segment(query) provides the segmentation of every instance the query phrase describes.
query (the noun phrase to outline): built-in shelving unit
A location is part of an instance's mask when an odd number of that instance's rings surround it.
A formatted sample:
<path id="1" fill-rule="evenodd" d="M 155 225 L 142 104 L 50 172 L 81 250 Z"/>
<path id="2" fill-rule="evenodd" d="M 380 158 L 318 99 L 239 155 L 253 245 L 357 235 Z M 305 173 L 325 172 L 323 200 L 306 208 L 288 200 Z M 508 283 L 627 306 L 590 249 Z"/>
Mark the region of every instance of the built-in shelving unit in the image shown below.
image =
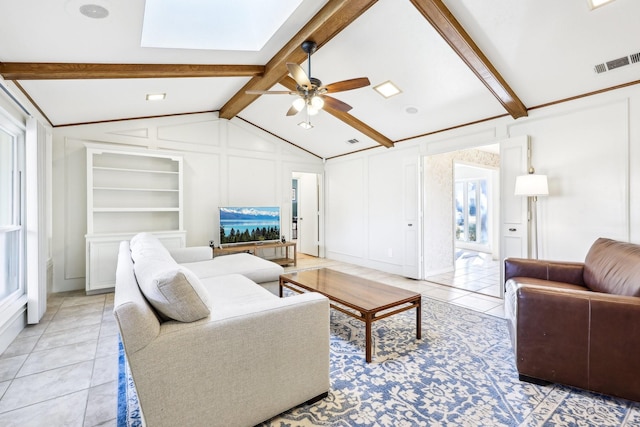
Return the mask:
<path id="1" fill-rule="evenodd" d="M 182 169 L 182 156 L 147 150 L 143 151 L 115 150 L 87 143 L 87 182 L 86 289 L 87 293 L 110 291 L 115 286 L 115 270 L 120 241 L 129 239 L 138 232 L 152 232 L 168 247 L 184 247 L 186 234 L 183 230 Z"/>

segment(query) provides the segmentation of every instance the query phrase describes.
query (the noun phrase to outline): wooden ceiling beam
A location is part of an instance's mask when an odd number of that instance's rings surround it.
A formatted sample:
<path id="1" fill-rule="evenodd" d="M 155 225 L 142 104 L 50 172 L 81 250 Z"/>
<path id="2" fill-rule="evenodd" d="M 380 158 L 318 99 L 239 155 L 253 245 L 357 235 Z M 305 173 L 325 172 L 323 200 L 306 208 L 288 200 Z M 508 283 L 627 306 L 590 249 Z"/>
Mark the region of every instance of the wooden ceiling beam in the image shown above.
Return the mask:
<path id="1" fill-rule="evenodd" d="M 323 110 L 337 118 L 353 128 L 369 137 L 378 143 L 388 148 L 394 147 L 394 142 L 379 132 L 348 113 L 329 107 L 325 104 Z M 280 83 L 288 89 L 295 92 L 297 84 L 291 77 L 286 76 Z"/>
<path id="2" fill-rule="evenodd" d="M 13 62 L 11 63 L 0 63 L 0 74 L 6 80 L 47 80 L 70 79 L 121 79 L 144 78 L 175 78 L 198 77 L 251 77 L 263 75 L 266 67 L 259 65 L 218 65 L 196 64 L 110 64 L 88 63 L 35 63 Z"/>
<path id="3" fill-rule="evenodd" d="M 246 94 L 246 90 L 268 90 L 285 77 L 288 73 L 286 62 L 302 63 L 306 58 L 306 54 L 300 47 L 305 40 L 312 40 L 316 42 L 319 48 L 325 44 L 373 5 L 378 0 L 330 0 L 266 65 L 264 75 L 253 78 L 238 91 L 220 110 L 219 117 L 227 119 L 232 118 L 257 99 L 261 95 L 252 95 Z"/>
<path id="4" fill-rule="evenodd" d="M 518 97 L 460 24 L 441 0 L 410 0 L 413 4 L 427 20 L 492 93 L 514 119 L 528 115 L 527 109 Z"/>

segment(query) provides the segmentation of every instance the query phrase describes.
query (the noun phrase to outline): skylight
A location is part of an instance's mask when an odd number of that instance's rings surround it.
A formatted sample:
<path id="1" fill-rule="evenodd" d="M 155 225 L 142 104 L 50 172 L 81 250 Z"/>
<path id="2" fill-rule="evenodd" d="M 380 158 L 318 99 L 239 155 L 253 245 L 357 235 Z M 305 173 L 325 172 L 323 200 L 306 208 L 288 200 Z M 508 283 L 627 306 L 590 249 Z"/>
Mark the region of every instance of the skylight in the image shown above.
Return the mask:
<path id="1" fill-rule="evenodd" d="M 188 0 L 146 0 L 141 43 L 141 47 L 250 51 L 259 51 L 284 23 L 302 2 L 302 0 Z"/>

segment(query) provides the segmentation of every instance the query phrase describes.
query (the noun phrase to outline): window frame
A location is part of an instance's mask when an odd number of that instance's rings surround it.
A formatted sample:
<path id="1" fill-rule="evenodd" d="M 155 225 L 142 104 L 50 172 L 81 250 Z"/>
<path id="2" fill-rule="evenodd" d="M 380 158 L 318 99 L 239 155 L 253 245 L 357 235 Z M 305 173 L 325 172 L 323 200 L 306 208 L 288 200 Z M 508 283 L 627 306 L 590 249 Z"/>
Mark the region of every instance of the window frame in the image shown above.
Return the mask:
<path id="1" fill-rule="evenodd" d="M 0 254 L 6 267 L 13 262 L 16 270 L 17 282 L 17 287 L 9 292 L 0 299 L 0 314 L 17 301 L 26 296 L 26 234 L 25 230 L 26 214 L 25 174 L 26 160 L 25 154 L 26 146 L 26 128 L 18 125 L 0 110 L 0 131 L 10 137 L 12 144 L 12 157 L 11 192 L 10 201 L 12 205 L 10 223 L 0 225 L 0 233 L 7 235 L 17 232 L 18 236 L 17 251 L 6 252 L 6 248 L 0 245 Z"/>

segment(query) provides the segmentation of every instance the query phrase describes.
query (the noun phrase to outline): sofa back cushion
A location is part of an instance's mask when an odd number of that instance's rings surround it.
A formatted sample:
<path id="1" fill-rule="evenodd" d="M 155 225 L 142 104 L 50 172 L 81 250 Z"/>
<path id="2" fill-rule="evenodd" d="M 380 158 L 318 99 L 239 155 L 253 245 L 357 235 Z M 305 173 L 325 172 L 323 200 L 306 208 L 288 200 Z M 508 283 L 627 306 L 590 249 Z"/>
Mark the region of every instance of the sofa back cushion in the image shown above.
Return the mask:
<path id="1" fill-rule="evenodd" d="M 210 313 L 210 306 L 209 295 L 197 276 L 189 270 L 178 265 L 160 241 L 152 235 L 146 234 L 136 236 L 131 242 L 131 256 L 134 263 L 133 267 L 138 284 L 145 297 L 164 319 L 172 319 L 184 322 L 190 322 L 207 317 Z"/>
<path id="2" fill-rule="evenodd" d="M 603 238 L 599 238 L 594 242 L 585 259 L 584 278 L 585 284 L 592 290 L 606 293 L 629 296 L 640 296 L 640 245 Z"/>

